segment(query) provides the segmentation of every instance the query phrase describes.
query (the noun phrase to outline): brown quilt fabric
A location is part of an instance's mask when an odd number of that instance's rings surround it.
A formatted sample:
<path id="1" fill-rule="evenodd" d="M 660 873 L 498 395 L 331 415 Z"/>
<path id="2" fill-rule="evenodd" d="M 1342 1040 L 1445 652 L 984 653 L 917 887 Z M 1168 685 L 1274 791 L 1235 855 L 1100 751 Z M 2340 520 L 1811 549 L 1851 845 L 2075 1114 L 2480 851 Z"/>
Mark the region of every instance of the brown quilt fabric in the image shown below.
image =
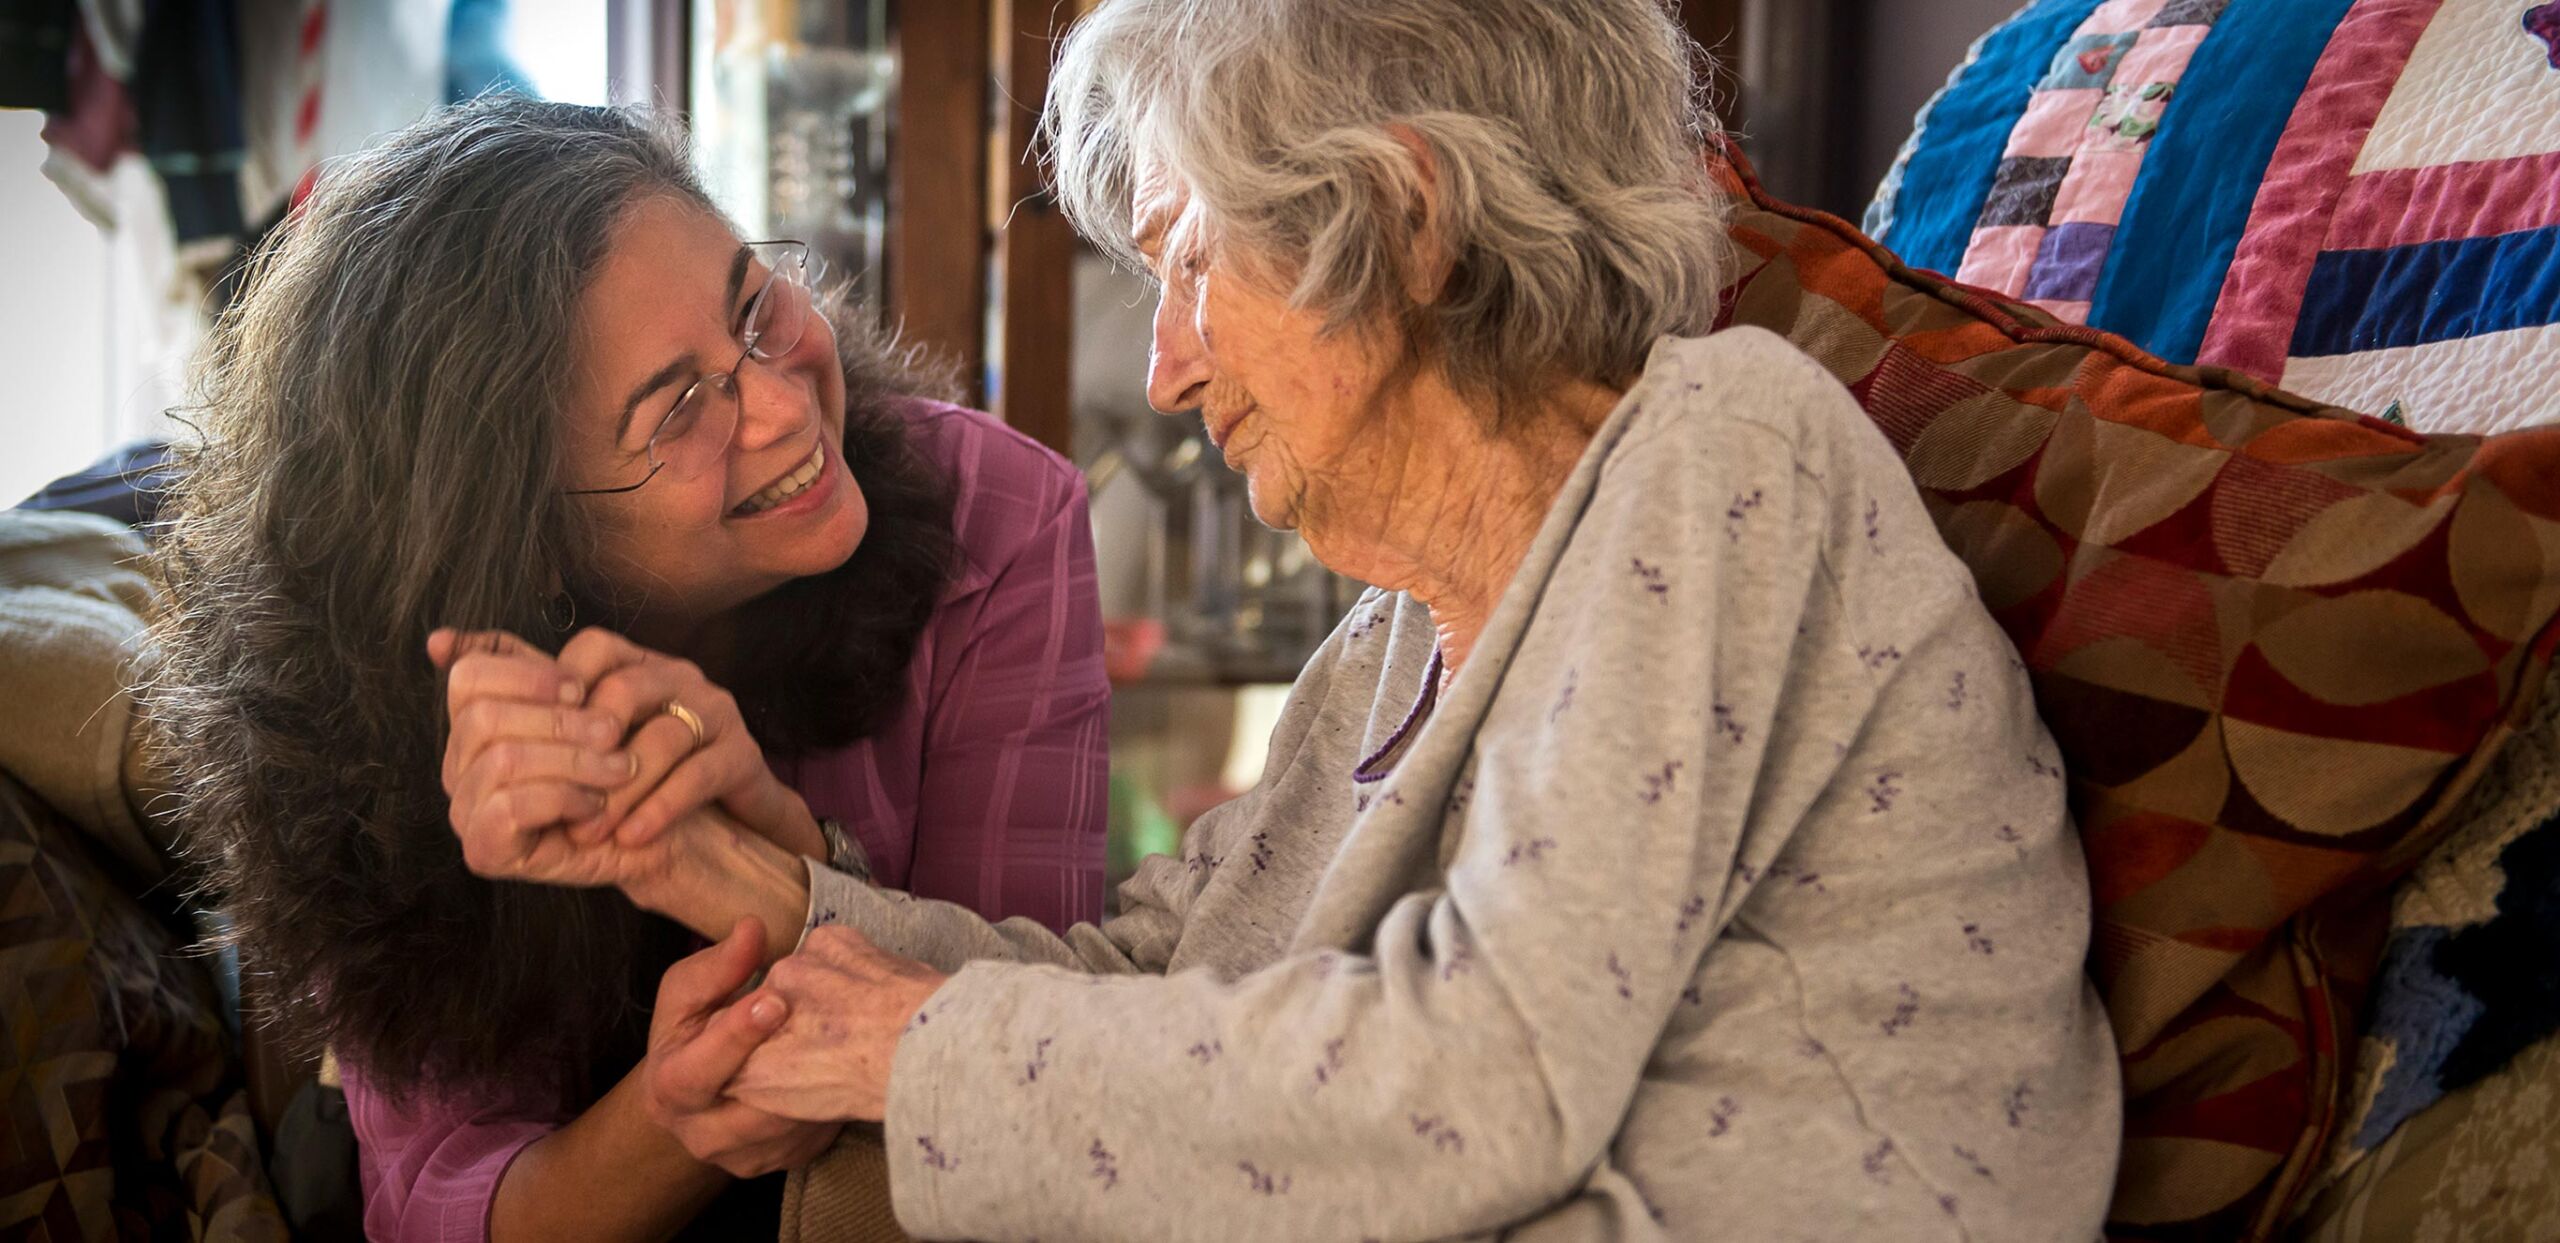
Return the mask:
<path id="1" fill-rule="evenodd" d="M 169 929 L 145 912 L 88 853 L 88 841 L 14 781 L 0 775 L 0 1111 L 0 1239 L 50 1243 L 107 1239 L 184 1239 L 250 1243 L 288 1237 L 273 1197 L 211 978 Z"/>
<path id="2" fill-rule="evenodd" d="M 853 1123 L 844 1128 L 833 1145 L 810 1165 L 791 1171 L 786 1181 L 778 1243 L 905 1243 L 909 1238 L 895 1218 L 889 1179 L 889 1166 L 880 1126 L 875 1123 Z"/>
<path id="3" fill-rule="evenodd" d="M 2121 340 L 1904 266 L 1843 221 L 1769 199 L 1735 154 L 1730 181 L 1747 198 L 1729 229 L 1745 271 L 1727 294 L 1729 320 L 1783 333 L 1844 381 L 1904 456 L 1936 520 L 2030 667 L 2040 706 L 2063 751 L 2098 904 L 2092 967 L 2113 1020 L 2125 1067 L 2127 1140 L 2109 1231 L 2120 1240 L 2267 1238 L 2312 1172 L 2340 1113 L 2340 1082 L 2377 950 L 2384 889 L 2442 835 L 2458 799 L 2522 720 L 2560 642 L 2560 428 L 2490 438 L 2427 436 L 2292 397 L 2236 374 L 2171 367 Z"/>

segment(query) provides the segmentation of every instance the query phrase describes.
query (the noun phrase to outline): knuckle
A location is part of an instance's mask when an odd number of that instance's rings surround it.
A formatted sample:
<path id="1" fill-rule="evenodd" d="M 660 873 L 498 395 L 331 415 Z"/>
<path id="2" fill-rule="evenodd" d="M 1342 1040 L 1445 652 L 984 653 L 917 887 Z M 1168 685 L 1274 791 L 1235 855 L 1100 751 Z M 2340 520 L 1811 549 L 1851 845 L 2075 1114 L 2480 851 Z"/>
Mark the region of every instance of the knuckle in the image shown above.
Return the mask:
<path id="1" fill-rule="evenodd" d="M 493 782 L 503 783 L 515 780 L 523 775 L 528 765 L 528 757 L 522 744 L 510 741 L 501 741 L 490 745 L 484 752 L 482 763 Z M 506 797 L 512 798 L 511 791 Z"/>
<path id="2" fill-rule="evenodd" d="M 588 701 L 591 705 L 618 709 L 623 707 L 631 696 L 630 686 L 627 669 L 616 669 L 597 679 L 590 691 Z"/>

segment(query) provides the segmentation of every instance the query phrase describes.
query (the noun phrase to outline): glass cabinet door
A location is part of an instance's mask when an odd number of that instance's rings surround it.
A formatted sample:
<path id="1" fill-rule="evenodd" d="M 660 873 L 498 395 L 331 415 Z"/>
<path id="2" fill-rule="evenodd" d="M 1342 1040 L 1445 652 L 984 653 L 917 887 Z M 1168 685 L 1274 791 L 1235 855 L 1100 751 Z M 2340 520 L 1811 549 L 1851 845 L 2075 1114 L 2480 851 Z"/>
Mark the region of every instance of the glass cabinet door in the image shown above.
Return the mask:
<path id="1" fill-rule="evenodd" d="M 714 197 L 749 237 L 802 239 L 826 255 L 865 306 L 880 306 L 888 207 L 888 129 L 898 63 L 890 42 L 889 0 L 695 0 L 688 19 L 686 84 L 694 153 Z"/>

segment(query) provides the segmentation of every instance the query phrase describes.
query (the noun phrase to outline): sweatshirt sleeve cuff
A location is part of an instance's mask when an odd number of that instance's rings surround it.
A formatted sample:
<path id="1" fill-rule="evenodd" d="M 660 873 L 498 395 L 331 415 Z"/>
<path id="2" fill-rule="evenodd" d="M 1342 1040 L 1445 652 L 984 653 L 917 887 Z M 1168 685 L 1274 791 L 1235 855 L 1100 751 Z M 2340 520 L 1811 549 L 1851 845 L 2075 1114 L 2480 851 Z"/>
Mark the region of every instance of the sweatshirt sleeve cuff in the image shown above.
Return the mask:
<path id="1" fill-rule="evenodd" d="M 881 950 L 949 970 L 967 956 L 950 953 L 946 937 L 939 936 L 926 908 L 930 905 L 899 891 L 883 889 L 810 858 L 807 862 L 809 902 L 800 942 L 815 928 L 831 925 L 851 927 Z"/>
<path id="2" fill-rule="evenodd" d="M 991 1031 L 1013 1004 L 1005 981 L 1019 972 L 1002 964 L 982 963 L 965 967 L 937 989 L 900 1038 L 893 1056 L 883 1126 L 894 1212 L 904 1228 L 919 1237 L 979 1237 L 995 1222 L 965 1220 L 964 1206 L 989 1202 L 975 1190 L 991 1179 L 999 1182 L 1031 1173 L 968 1132 L 967 1086 L 1001 1072 L 981 1043 L 965 1039 L 965 1033 Z"/>

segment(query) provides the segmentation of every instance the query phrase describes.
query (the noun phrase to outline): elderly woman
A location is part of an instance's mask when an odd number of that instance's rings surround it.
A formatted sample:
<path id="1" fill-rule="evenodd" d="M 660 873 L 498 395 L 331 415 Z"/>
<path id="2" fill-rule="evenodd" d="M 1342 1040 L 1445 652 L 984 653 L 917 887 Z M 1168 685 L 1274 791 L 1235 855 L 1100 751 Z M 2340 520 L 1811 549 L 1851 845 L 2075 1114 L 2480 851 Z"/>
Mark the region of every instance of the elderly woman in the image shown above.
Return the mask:
<path id="1" fill-rule="evenodd" d="M 671 136 L 613 111 L 495 98 L 434 116 L 329 171 L 224 320 L 161 553 L 168 608 L 156 635 L 165 666 L 148 695 L 193 835 L 234 922 L 254 996 L 338 1053 L 361 1154 L 368 1234 L 394 1240 L 729 1237 L 771 1229 L 781 1181 L 730 1182 L 795 1164 L 831 1138 L 835 1125 L 773 1129 L 714 1164 L 691 1156 L 643 1095 L 651 1001 L 672 1014 L 715 1005 L 799 936 L 799 913 L 732 937 L 714 958 L 669 975 L 695 939 L 624 895 L 673 868 L 800 872 L 818 859 L 994 917 L 1063 929 L 1101 914 L 1105 684 L 1082 481 L 1070 465 L 983 415 L 908 395 L 918 379 L 854 317 L 832 324 L 806 246 L 743 240 L 712 206 Z M 587 892 L 486 880 L 526 854 Z"/>
<path id="2" fill-rule="evenodd" d="M 733 1112 L 680 1133 L 710 1151 L 791 1119 L 882 1119 L 897 1216 L 916 1235 L 985 1239 L 1356 1238 L 2087 1239 L 2099 1228 L 2118 1145 L 2118 1081 L 2107 1024 L 2082 971 L 2091 906 L 2058 765 L 2019 663 L 1930 521 L 1892 448 L 1822 368 L 1767 333 L 1709 333 L 1719 292 L 1719 204 L 1702 175 L 1696 51 L 1651 0 L 1108 0 L 1072 33 L 1047 104 L 1060 196 L 1084 232 L 1161 282 L 1148 382 L 1159 409 L 1197 412 L 1267 523 L 1299 530 L 1326 564 L 1376 584 L 1307 666 L 1272 739 L 1264 778 L 1132 879 L 1116 919 L 1061 935 L 811 871 L 803 944 L 686 1048 L 739 1067 L 720 1097 Z M 667 907 L 791 918 L 802 893 L 703 873 L 665 880 Z"/>

